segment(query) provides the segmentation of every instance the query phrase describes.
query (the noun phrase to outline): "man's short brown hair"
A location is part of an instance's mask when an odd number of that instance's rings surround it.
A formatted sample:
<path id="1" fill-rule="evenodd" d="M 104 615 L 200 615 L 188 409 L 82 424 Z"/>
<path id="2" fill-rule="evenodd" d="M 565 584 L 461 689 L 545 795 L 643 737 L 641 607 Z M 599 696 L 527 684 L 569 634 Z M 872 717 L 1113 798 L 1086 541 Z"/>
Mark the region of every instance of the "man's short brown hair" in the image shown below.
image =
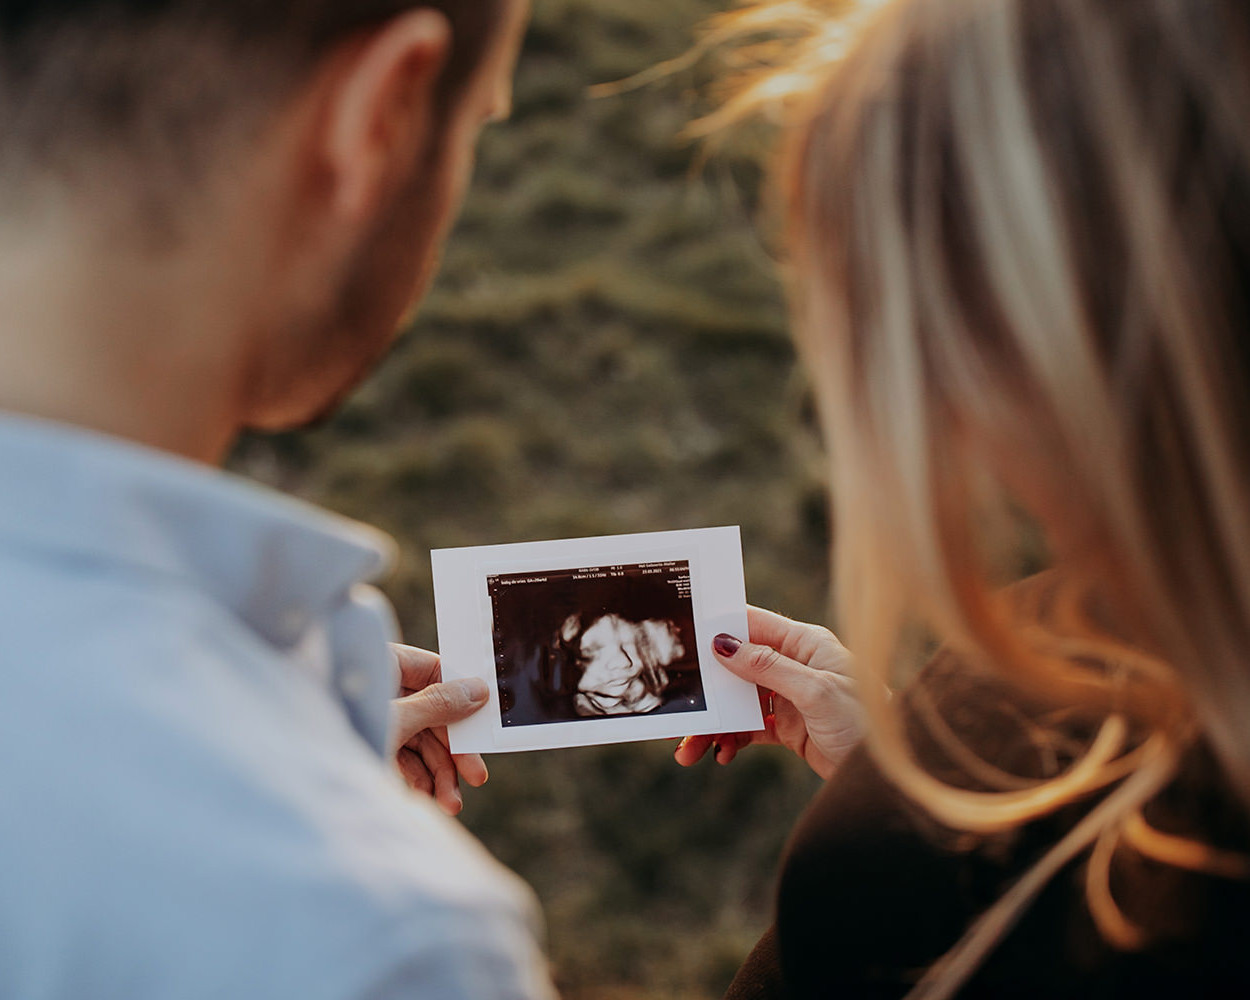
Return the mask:
<path id="1" fill-rule="evenodd" d="M 439 85 L 442 107 L 452 106 L 494 35 L 503 0 L 59 0 L 0 0 L 0 203 L 9 202 L 32 181 L 52 179 L 70 185 L 119 162 L 142 172 L 142 182 L 155 190 L 195 180 L 224 139 L 256 125 L 334 44 L 412 8 L 427 7 L 441 11 L 452 23 L 453 49 Z"/>

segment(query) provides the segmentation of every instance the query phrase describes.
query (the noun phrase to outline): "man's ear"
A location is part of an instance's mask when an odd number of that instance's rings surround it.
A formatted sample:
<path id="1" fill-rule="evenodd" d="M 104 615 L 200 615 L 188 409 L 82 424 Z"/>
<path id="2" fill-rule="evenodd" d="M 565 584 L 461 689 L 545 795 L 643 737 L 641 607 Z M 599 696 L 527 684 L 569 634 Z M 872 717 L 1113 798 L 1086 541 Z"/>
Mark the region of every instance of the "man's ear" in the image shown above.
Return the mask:
<path id="1" fill-rule="evenodd" d="M 332 205 L 340 216 L 356 221 L 369 217 L 402 180 L 410 176 L 415 162 L 434 139 L 436 87 L 451 46 L 451 26 L 439 11 L 419 8 L 396 17 L 341 55 L 327 89 L 320 151 L 330 176 Z"/>

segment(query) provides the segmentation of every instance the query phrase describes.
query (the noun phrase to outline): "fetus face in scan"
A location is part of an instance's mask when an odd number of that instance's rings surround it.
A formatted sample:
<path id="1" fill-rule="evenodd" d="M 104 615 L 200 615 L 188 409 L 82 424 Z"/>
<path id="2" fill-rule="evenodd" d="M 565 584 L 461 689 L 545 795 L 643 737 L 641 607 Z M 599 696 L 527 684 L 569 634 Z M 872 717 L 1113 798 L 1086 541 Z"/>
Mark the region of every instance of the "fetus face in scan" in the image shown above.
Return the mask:
<path id="1" fill-rule="evenodd" d="M 605 614 L 593 620 L 581 633 L 578 648 L 578 666 L 581 672 L 574 700 L 575 710 L 580 717 L 646 713 L 661 707 L 669 679 L 665 668 L 685 654 L 677 629 L 671 621 L 653 619 L 637 622 L 629 621 L 615 614 Z M 581 619 L 574 615 L 563 625 L 563 638 L 570 643 L 577 642 Z"/>

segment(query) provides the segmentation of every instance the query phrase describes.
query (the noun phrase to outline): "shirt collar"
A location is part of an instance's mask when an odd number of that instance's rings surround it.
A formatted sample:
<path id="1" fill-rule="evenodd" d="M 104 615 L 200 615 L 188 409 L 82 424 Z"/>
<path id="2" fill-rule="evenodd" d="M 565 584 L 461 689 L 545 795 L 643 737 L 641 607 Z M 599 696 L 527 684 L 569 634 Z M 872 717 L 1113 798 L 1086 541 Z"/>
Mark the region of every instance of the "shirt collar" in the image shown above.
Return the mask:
<path id="1" fill-rule="evenodd" d="M 393 563 L 394 543 L 383 533 L 213 468 L 127 441 L 75 427 L 0 413 L 0 545 L 54 550 L 72 556 L 140 567 L 189 582 L 237 615 L 274 645 L 287 646 L 298 640 L 309 624 L 356 583 L 375 578 Z"/>

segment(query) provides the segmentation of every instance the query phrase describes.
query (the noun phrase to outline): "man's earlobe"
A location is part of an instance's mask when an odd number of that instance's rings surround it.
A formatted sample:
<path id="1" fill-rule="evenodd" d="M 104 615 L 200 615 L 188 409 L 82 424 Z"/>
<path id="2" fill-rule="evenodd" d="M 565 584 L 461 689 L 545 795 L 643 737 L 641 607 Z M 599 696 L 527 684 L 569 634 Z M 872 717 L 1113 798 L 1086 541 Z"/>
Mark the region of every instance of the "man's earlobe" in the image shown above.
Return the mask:
<path id="1" fill-rule="evenodd" d="M 401 14 L 363 39 L 352 43 L 342 54 L 342 64 L 335 68 L 327 96 L 323 151 L 331 175 L 334 207 L 343 218 L 366 219 L 411 173 L 415 163 L 433 137 L 438 83 L 451 46 L 451 27 L 443 14 L 427 8 Z"/>

